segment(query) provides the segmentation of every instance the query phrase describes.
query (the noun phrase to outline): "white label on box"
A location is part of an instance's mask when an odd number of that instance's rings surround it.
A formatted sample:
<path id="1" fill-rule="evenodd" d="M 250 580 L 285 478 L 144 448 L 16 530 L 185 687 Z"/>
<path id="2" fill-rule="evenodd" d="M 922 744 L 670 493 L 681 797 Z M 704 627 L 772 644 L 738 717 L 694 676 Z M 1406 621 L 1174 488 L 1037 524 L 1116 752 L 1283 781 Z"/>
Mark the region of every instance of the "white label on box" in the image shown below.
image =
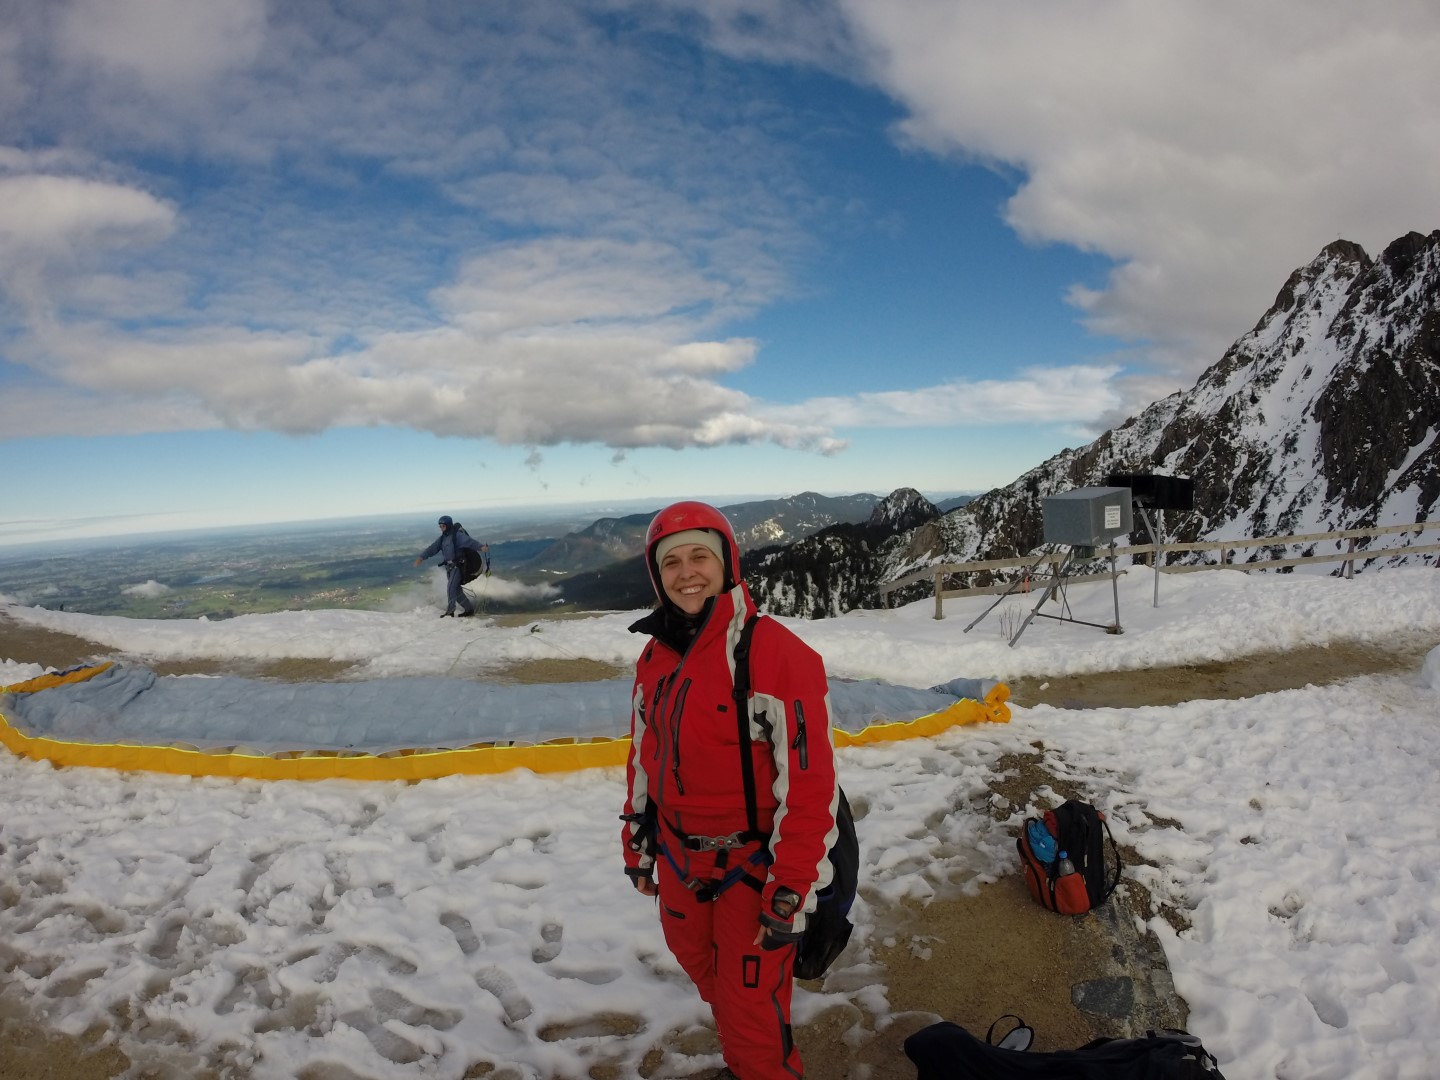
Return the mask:
<path id="1" fill-rule="evenodd" d="M 1115 530 L 1121 528 L 1121 507 L 1117 504 L 1104 507 L 1105 515 L 1105 521 L 1104 526 L 1106 530 Z"/>

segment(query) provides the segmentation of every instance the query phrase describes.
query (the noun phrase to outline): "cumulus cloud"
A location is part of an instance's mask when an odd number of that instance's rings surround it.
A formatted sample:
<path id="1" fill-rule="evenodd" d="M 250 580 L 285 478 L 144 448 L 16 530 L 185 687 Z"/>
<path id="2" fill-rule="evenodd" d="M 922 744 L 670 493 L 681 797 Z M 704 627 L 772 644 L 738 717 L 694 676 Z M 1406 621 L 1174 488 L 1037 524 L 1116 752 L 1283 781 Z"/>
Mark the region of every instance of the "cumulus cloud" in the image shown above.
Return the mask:
<path id="1" fill-rule="evenodd" d="M 698 319 L 690 311 L 726 289 L 725 283 L 676 265 L 667 277 L 667 259 L 648 250 L 657 246 L 545 239 L 532 245 L 506 245 L 491 256 L 468 259 L 456 283 L 436 290 L 446 326 L 385 334 L 365 346 L 343 351 L 312 335 L 230 328 L 182 328 L 126 334 L 95 323 L 37 325 L 32 343 L 15 355 L 32 356 L 67 387 L 31 389 L 30 405 L 49 399 L 51 431 L 125 431 L 156 402 L 150 421 L 186 428 L 217 426 L 308 434 L 334 427 L 388 425 L 527 446 L 594 443 L 620 449 L 654 446 L 676 448 L 760 442 L 831 452 L 839 446 L 824 423 L 767 415 L 757 402 L 717 380 L 752 363 L 756 347 L 752 340 L 686 340 Z M 95 418 L 93 404 L 108 394 L 117 404 L 114 416 Z M 32 428 L 17 404 L 0 412 L 14 414 L 18 432 Z"/>
<path id="2" fill-rule="evenodd" d="M 63 385 L 42 386 L 10 384 L 0 396 L 0 430 L 9 438 L 42 438 L 65 434 L 84 434 L 89 436 L 139 435 L 161 431 L 189 431 L 210 430 L 223 426 L 212 414 L 194 402 L 176 400 L 174 395 L 154 396 L 101 394 Z"/>
<path id="3" fill-rule="evenodd" d="M 1376 252 L 1396 236 L 1440 226 L 1440 82 L 1433 73 L 1440 46 L 1440 7 L 1408 0 L 1355 4 L 1340 0 L 1209 0 L 1203 3 L 1149 4 L 1123 0 L 1015 4 L 982 0 L 840 0 L 869 77 L 910 110 L 897 135 L 920 148 L 1017 170 L 1023 181 L 1005 210 L 1009 223 L 1030 242 L 1064 242 L 1120 261 L 1103 289 L 1073 289 L 1072 299 L 1096 330 L 1158 344 L 1157 363 L 1191 377 L 1255 322 L 1257 297 L 1271 298 L 1290 271 L 1342 235 Z"/>
<path id="4" fill-rule="evenodd" d="M 958 380 L 914 390 L 865 393 L 847 397 L 816 397 L 796 406 L 767 410 L 774 417 L 809 417 L 813 422 L 832 427 L 936 427 L 1026 423 L 1088 424 L 1119 406 L 1122 400 L 1114 384 L 1119 367 L 1080 365 L 1066 368 L 1028 369 L 1017 378 L 1000 380 Z"/>
<path id="5" fill-rule="evenodd" d="M 134 187 L 80 177 L 37 174 L 0 175 L 0 252 L 0 298 L 16 301 L 31 323 L 48 324 L 62 296 L 76 283 L 89 281 L 98 262 L 106 256 L 153 245 L 167 238 L 175 228 L 176 212 L 171 204 Z"/>
<path id="6" fill-rule="evenodd" d="M 483 615 L 486 603 L 511 604 L 545 604 L 560 599 L 561 593 L 556 586 L 544 583 L 531 585 L 493 574 L 488 577 L 477 578 L 465 587 Z M 429 585 L 398 590 L 392 593 L 382 606 L 382 611 L 407 612 L 437 600 L 442 602 L 446 599 L 447 579 L 443 569 L 433 566 L 427 574 Z"/>
<path id="7" fill-rule="evenodd" d="M 185 0 L 72 0 L 60 8 L 58 51 L 80 62 L 96 63 L 133 76 L 152 88 L 166 90 L 211 79 L 219 72 L 249 64 L 257 58 L 264 40 L 266 0 L 207 0 L 202 4 Z"/>
<path id="8" fill-rule="evenodd" d="M 792 117 L 771 117 L 723 65 L 707 65 L 689 81 L 636 35 L 600 35 L 588 15 L 626 6 L 535 0 L 496 22 L 483 6 L 380 6 L 365 21 L 342 19 L 327 5 L 268 5 L 258 0 L 67 0 L 15 0 L 20 31 L 0 29 L 0 85 L 20 85 L 26 109 L 0 104 L 0 245 L 26 256 L 0 261 L 0 293 L 22 316 L 7 326 L 6 362 L 29 370 L 0 397 L 5 433 L 84 434 L 225 426 L 306 434 L 341 426 L 391 425 L 533 448 L 583 442 L 624 450 L 763 442 L 833 453 L 837 429 L 1004 422 L 1091 425 L 1190 377 L 1249 326 L 1289 272 L 1340 234 L 1375 249 L 1406 231 L 1440 225 L 1440 83 L 1429 74 L 1440 45 L 1440 14 L 1432 4 L 1309 0 L 1158 5 L 1122 0 L 1017 4 L 965 0 L 670 0 L 629 6 L 648 31 L 704 34 L 710 47 L 771 64 L 812 64 L 879 87 L 907 110 L 894 136 L 915 151 L 986 163 L 1019 178 L 1005 217 L 1027 242 L 1068 244 L 1118 261 L 1104 284 L 1075 284 L 1068 297 L 1094 329 L 1144 343 L 1124 375 L 1108 363 L 779 405 L 742 390 L 761 345 L 726 326 L 796 292 L 792 277 L 818 242 L 806 233 L 820 196 L 807 185 Z M 182 196 L 143 177 L 146 152 L 202 164 L 207 182 Z M 275 198 L 281 182 L 310 184 L 298 202 Z M 365 229 L 384 210 L 394 228 Z"/>
<path id="9" fill-rule="evenodd" d="M 169 204 L 135 188 L 70 176 L 21 175 L 0 177 L 0 240 L 10 250 L 33 256 L 54 255 L 99 247 L 114 247 L 137 243 L 148 245 L 163 239 L 174 229 L 175 211 Z"/>
<path id="10" fill-rule="evenodd" d="M 317 5 L 270 6 L 238 0 L 196 7 L 169 0 L 72 0 L 46 18 L 41 0 L 17 0 L 28 18 L 30 123 L 48 136 L 88 147 L 96 157 L 63 161 L 1 146 L 0 235 L 40 253 L 35 269 L 0 274 L 0 290 L 25 313 L 4 359 L 31 369 L 1 413 L 17 422 L 6 434 L 34 431 L 20 405 L 44 405 L 47 434 L 101 433 L 217 426 L 307 434 L 335 427 L 390 425 L 532 447 L 593 442 L 613 448 L 710 446 L 757 440 L 829 449 L 834 439 L 817 425 L 757 421 L 757 402 L 724 382 L 754 360 L 756 343 L 715 332 L 786 293 L 786 260 L 806 243 L 792 216 L 805 195 L 787 147 L 748 121 L 746 96 L 706 84 L 676 85 L 660 52 L 596 33 L 582 4 L 535 2 L 496 20 L 481 10 L 378 9 L 353 22 Z M 185 191 L 185 211 L 117 177 L 145 149 L 219 164 L 211 184 Z M 283 178 L 324 192 L 324 212 L 313 206 L 274 198 Z M 376 207 L 363 200 L 414 180 L 424 196 Z M 386 173 L 385 183 L 356 184 L 373 161 Z M 392 233 L 372 227 L 381 210 L 401 217 Z"/>
<path id="11" fill-rule="evenodd" d="M 144 583 L 132 585 L 122 588 L 121 594 L 150 599 L 157 598 L 171 592 L 172 588 L 151 578 Z"/>
<path id="12" fill-rule="evenodd" d="M 467 588 L 482 605 L 486 600 L 501 603 L 547 603 L 560 598 L 560 590 L 555 586 L 543 583 L 532 585 L 493 575 L 473 582 Z"/>

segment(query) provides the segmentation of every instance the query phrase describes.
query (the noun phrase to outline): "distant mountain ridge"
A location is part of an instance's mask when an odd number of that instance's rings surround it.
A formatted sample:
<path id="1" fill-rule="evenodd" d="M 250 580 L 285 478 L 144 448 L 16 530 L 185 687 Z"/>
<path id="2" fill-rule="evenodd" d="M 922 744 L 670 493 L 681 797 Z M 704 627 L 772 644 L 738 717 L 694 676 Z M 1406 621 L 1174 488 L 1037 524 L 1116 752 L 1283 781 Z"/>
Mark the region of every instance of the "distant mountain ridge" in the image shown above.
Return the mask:
<path id="1" fill-rule="evenodd" d="M 732 504 L 719 507 L 729 520 L 742 550 L 768 545 L 790 543 L 836 522 L 864 520 L 881 498 L 871 493 L 829 497 L 813 492 L 803 492 L 794 496 Z M 517 568 L 522 571 L 579 572 L 594 570 L 638 555 L 643 551 L 645 533 L 655 514 L 664 507 L 657 505 L 653 510 L 621 517 L 598 519 L 583 529 L 567 534 Z"/>
<path id="2" fill-rule="evenodd" d="M 645 534 L 655 513 L 664 507 L 657 505 L 654 511 L 617 518 L 606 518 L 561 539 L 520 568 L 531 574 L 569 570 L 569 576 L 554 581 L 565 601 L 582 607 L 611 609 L 647 606 L 653 599 L 653 591 L 642 558 Z M 866 520 L 881 500 L 871 493 L 829 497 L 811 491 L 788 497 L 719 506 L 731 524 L 742 553 L 758 548 L 789 544 L 835 524 Z"/>
<path id="3" fill-rule="evenodd" d="M 1030 554 L 1043 544 L 1042 498 L 1072 488 L 1103 484 L 1112 472 L 1188 476 L 1195 482 L 1195 510 L 1165 514 L 1166 539 L 1186 541 L 1301 533 L 1428 520 L 1440 491 L 1440 231 L 1397 238 L 1376 261 L 1355 243 L 1336 241 L 1291 275 L 1264 316 L 1187 390 L 1162 399 L 1084 447 L 1063 451 L 1015 480 L 931 521 L 831 553 L 847 561 L 802 584 L 786 559 L 772 557 L 751 583 L 772 611 L 783 614 L 839 613 L 851 606 L 875 606 L 874 585 L 938 563 Z M 859 584 L 868 573 L 870 590 Z"/>
<path id="4" fill-rule="evenodd" d="M 888 542 L 938 519 L 942 511 L 913 488 L 899 488 L 877 504 L 864 523 L 834 525 L 786 547 L 757 552 L 758 563 L 747 569 L 746 579 L 759 606 L 772 613 L 808 618 L 834 617 L 857 607 L 875 606 L 869 600 L 875 596 L 876 575 L 883 572 L 882 552 Z"/>

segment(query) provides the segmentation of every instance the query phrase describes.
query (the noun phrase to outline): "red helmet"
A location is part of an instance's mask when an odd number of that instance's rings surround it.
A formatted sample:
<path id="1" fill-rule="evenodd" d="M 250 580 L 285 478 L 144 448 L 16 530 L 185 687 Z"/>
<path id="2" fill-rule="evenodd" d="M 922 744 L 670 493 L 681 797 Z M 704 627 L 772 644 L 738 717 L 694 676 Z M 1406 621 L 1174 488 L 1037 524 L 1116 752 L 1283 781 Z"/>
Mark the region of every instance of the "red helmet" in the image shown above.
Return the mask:
<path id="1" fill-rule="evenodd" d="M 738 548 L 731 525 L 721 511 L 710 505 L 699 501 L 683 501 L 675 503 L 659 512 L 652 521 L 647 531 L 645 553 L 647 568 L 657 597 L 664 599 L 664 594 L 654 556 L 655 547 L 664 537 L 688 530 L 703 529 L 718 533 L 722 539 L 722 548 L 725 554 L 725 588 L 732 588 L 738 580 L 740 560 Z"/>

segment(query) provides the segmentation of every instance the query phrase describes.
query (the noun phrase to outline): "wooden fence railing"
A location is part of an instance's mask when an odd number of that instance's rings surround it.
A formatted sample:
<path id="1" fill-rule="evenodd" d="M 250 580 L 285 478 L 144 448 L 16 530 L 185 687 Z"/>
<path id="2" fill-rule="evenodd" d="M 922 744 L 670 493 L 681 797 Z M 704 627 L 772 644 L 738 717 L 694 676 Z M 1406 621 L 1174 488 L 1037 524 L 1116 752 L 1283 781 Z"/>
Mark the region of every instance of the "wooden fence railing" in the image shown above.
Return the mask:
<path id="1" fill-rule="evenodd" d="M 1346 578 L 1353 577 L 1354 563 L 1392 557 L 1440 552 L 1440 544 L 1405 544 L 1394 547 L 1356 549 L 1357 540 L 1440 528 L 1440 519 L 1432 521 L 1310 534 L 1300 534 L 1217 541 L 1133 545 L 1114 548 L 1114 556 L 1146 556 L 1150 566 L 1158 551 L 1161 569 L 1167 573 L 1186 573 L 1219 569 L 1245 570 L 1274 569 L 1315 563 L 1344 562 Z M 945 588 L 945 579 L 952 575 L 1016 568 L 1031 568 L 1040 582 L 1066 557 L 1064 551 L 1053 551 L 1041 557 L 1027 556 L 958 563 L 936 564 L 877 586 L 883 605 L 889 607 L 889 596 L 900 588 L 927 580 L 934 580 L 935 619 L 943 619 L 943 601 L 969 595 L 993 594 L 1010 590 L 1014 578 L 987 586 Z M 1232 561 L 1237 550 L 1323 543 L 1332 541 L 1346 545 L 1344 551 L 1241 562 Z M 1171 566 L 1164 565 L 1170 553 L 1215 552 L 1215 560 Z M 1110 578 L 1108 571 L 1068 577 L 1071 583 Z M 1108 561 L 1112 553 L 1110 548 L 1098 548 L 1095 557 Z"/>

